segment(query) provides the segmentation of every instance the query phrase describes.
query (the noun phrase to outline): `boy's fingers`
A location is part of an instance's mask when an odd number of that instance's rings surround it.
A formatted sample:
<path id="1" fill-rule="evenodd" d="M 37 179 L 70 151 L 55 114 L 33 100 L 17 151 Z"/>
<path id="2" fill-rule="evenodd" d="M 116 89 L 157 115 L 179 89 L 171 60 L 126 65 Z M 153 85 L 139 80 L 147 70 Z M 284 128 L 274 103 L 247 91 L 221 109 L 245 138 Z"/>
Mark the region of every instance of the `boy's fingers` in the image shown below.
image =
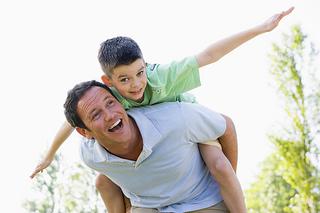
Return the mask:
<path id="1" fill-rule="evenodd" d="M 32 173 L 30 177 L 32 178 L 40 171 L 38 169 L 36 170 Z"/>
<path id="2" fill-rule="evenodd" d="M 44 171 L 43 170 L 42 168 L 38 168 L 38 166 L 35 170 L 30 176 L 31 179 L 37 174 L 40 172 Z"/>
<path id="3" fill-rule="evenodd" d="M 293 11 L 294 7 L 290 7 L 287 11 L 282 12 L 283 16 L 285 16 L 289 14 Z"/>
<path id="4" fill-rule="evenodd" d="M 36 172 L 33 172 L 30 176 L 31 180 L 36 174 Z"/>

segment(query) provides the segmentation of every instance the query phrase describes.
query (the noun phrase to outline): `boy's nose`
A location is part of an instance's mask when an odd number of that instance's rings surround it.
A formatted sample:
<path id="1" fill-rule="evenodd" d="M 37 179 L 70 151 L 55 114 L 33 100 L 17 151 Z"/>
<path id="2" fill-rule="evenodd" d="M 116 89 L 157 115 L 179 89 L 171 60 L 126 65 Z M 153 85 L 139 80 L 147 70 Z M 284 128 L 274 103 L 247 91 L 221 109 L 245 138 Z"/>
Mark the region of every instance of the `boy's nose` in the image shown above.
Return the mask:
<path id="1" fill-rule="evenodd" d="M 131 87 L 136 88 L 138 88 L 140 84 L 140 82 L 138 81 L 134 81 L 131 86 Z"/>

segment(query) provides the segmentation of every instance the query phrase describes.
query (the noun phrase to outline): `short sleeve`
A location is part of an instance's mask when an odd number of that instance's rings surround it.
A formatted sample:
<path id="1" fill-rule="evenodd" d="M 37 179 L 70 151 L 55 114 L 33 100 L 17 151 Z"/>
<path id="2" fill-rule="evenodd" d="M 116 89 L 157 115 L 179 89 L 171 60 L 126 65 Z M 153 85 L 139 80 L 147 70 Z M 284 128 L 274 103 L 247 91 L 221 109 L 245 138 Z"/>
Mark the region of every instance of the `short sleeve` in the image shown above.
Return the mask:
<path id="1" fill-rule="evenodd" d="M 153 104 L 161 102 L 172 101 L 175 97 L 176 101 L 181 94 L 191 90 L 201 85 L 200 80 L 199 72 L 199 68 L 195 57 L 187 57 L 179 61 L 174 61 L 168 64 L 162 64 L 155 66 L 152 70 L 148 71 L 148 80 L 150 99 L 150 104 Z"/>
<path id="2" fill-rule="evenodd" d="M 221 114 L 214 111 L 204 106 L 200 105 L 196 103 L 183 103 L 182 105 L 183 115 L 186 122 L 186 127 L 188 130 L 188 136 L 190 141 L 196 143 L 205 143 L 210 140 L 215 140 L 224 134 L 226 127 L 226 120 Z"/>

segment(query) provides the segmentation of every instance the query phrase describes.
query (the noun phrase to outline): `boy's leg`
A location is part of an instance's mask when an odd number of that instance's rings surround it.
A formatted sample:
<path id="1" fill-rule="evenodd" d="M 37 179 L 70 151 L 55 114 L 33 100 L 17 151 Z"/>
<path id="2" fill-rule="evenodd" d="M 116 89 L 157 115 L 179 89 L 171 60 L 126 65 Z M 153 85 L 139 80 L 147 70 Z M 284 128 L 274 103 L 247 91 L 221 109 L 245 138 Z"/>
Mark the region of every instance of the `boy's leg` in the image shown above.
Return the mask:
<path id="1" fill-rule="evenodd" d="M 203 144 L 199 144 L 199 147 L 202 157 L 206 164 L 211 174 L 220 186 L 220 191 L 225 203 L 230 211 L 240 213 L 246 212 L 244 197 L 240 184 L 232 167 L 230 163 L 223 153 L 219 147 L 212 145 Z"/>
<path id="2" fill-rule="evenodd" d="M 129 213 L 131 208 L 131 205 L 129 199 L 124 196 L 120 188 L 115 184 L 108 178 L 105 175 L 99 174 L 96 179 L 96 187 L 99 192 L 102 199 L 109 213 L 125 212 Z"/>
<path id="3" fill-rule="evenodd" d="M 225 134 L 218 138 L 218 139 L 222 147 L 222 150 L 224 154 L 230 162 L 235 172 L 236 172 L 238 159 L 238 147 L 236 131 L 232 120 L 228 117 L 224 115 L 223 116 L 226 121 L 226 129 Z"/>

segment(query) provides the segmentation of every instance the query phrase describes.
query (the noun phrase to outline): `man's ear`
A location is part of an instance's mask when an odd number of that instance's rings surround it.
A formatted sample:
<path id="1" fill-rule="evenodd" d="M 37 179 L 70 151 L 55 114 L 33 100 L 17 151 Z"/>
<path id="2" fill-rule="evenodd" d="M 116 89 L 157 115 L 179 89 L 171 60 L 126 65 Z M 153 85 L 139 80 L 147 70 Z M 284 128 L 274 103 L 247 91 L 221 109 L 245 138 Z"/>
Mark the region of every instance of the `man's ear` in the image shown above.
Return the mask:
<path id="1" fill-rule="evenodd" d="M 76 127 L 76 131 L 83 136 L 89 139 L 92 139 L 93 138 L 91 134 L 89 133 L 91 132 L 86 129 L 78 127 Z"/>
<path id="2" fill-rule="evenodd" d="M 101 78 L 102 82 L 109 87 L 112 87 L 112 80 L 106 75 L 102 75 Z"/>

